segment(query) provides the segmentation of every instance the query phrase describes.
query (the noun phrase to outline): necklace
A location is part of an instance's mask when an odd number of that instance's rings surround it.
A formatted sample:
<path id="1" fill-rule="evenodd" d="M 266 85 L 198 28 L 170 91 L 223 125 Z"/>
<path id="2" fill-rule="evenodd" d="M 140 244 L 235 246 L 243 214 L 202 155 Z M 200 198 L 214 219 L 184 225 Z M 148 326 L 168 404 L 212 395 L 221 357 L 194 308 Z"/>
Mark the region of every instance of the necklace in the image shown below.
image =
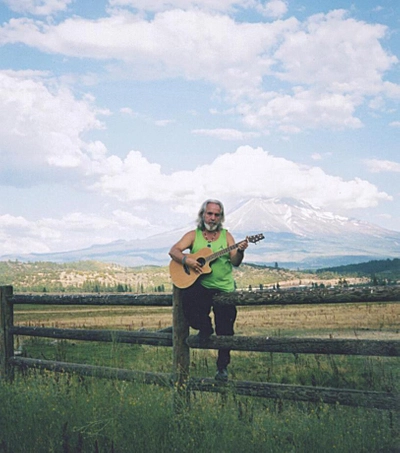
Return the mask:
<path id="1" fill-rule="evenodd" d="M 216 238 L 217 235 L 217 231 L 214 231 L 212 234 L 211 238 L 208 237 L 208 232 L 204 230 L 203 233 L 204 238 L 209 242 L 207 243 L 209 243 L 213 242 Z"/>

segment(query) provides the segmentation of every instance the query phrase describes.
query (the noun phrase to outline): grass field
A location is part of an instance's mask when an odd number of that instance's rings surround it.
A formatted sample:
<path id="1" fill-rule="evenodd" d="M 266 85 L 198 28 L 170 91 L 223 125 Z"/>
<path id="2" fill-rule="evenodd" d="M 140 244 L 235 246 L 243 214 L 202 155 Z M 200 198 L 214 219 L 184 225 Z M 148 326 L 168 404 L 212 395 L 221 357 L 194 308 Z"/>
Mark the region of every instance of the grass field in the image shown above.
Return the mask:
<path id="1" fill-rule="evenodd" d="M 238 307 L 238 315 L 236 323 L 236 333 L 242 335 L 289 335 L 302 336 L 319 335 L 335 337 L 343 336 L 369 338 L 399 338 L 400 328 L 400 303 L 385 303 L 364 303 L 299 305 L 276 306 Z M 53 306 L 17 306 L 15 308 L 15 324 L 45 326 L 65 328 L 105 328 L 135 330 L 142 328 L 150 330 L 155 330 L 172 325 L 172 309 L 168 307 L 85 307 L 73 306 L 69 307 Z"/>
<path id="2" fill-rule="evenodd" d="M 177 416 L 172 410 L 171 391 L 162 388 L 131 383 L 31 371 L 24 374 L 17 373 L 15 382 L 11 385 L 0 381 L 0 452 L 219 452 L 352 452 L 390 452 L 399 445 L 397 415 L 390 411 L 344 407 L 336 405 L 299 403 L 215 394 L 192 394 L 191 409 Z M 400 339 L 400 303 L 376 303 L 372 304 L 338 304 L 303 306 L 240 307 L 236 327 L 236 335 L 247 335 L 390 339 Z M 393 392 L 400 393 L 400 358 L 358 357 L 233 352 L 230 373 L 232 379 Z M 157 372 L 172 372 L 171 348 L 109 343 L 105 344 L 20 337 L 15 344 L 26 356 Z M 110 308 L 31 306 L 15 306 L 15 324 L 82 328 L 141 329 L 155 330 L 172 325 L 171 308 L 114 307 Z M 192 349 L 191 354 L 191 374 L 201 377 L 212 377 L 215 372 L 216 351 Z"/>

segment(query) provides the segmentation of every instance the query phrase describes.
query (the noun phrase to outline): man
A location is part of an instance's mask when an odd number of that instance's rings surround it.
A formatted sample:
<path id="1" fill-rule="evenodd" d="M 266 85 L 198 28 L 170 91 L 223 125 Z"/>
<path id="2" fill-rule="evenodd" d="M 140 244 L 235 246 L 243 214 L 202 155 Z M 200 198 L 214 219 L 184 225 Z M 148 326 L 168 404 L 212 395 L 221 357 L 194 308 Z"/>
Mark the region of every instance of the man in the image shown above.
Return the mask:
<path id="1" fill-rule="evenodd" d="M 234 325 L 237 313 L 236 306 L 232 304 L 218 304 L 213 301 L 214 295 L 223 292 L 232 292 L 235 288 L 232 272 L 232 266 L 239 266 L 243 260 L 244 252 L 248 245 L 247 241 L 241 242 L 238 247 L 217 258 L 211 265 L 213 272 L 202 275 L 202 265 L 190 255 L 206 247 L 210 247 L 213 253 L 231 246 L 235 244 L 234 238 L 222 225 L 224 221 L 224 206 L 219 200 L 206 200 L 202 205 L 198 214 L 197 228 L 185 234 L 171 249 L 169 253 L 172 259 L 200 275 L 194 284 L 183 291 L 182 300 L 185 317 L 192 328 L 199 330 L 198 337 L 201 341 L 207 340 L 214 332 L 210 316 L 211 308 L 213 308 L 216 332 L 217 335 L 234 335 Z M 216 380 L 225 381 L 229 378 L 227 368 L 230 362 L 230 350 L 223 349 L 218 351 Z M 190 253 L 184 253 L 187 249 Z"/>

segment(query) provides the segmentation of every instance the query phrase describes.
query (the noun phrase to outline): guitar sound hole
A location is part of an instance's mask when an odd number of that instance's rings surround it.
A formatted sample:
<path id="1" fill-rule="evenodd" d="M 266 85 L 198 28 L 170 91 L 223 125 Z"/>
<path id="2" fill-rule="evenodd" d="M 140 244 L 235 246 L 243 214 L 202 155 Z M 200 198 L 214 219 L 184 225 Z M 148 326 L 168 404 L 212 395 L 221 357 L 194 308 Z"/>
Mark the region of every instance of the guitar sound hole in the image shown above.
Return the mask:
<path id="1" fill-rule="evenodd" d="M 203 267 L 205 263 L 205 259 L 204 258 L 200 258 L 196 261 L 201 265 L 199 266 Z"/>

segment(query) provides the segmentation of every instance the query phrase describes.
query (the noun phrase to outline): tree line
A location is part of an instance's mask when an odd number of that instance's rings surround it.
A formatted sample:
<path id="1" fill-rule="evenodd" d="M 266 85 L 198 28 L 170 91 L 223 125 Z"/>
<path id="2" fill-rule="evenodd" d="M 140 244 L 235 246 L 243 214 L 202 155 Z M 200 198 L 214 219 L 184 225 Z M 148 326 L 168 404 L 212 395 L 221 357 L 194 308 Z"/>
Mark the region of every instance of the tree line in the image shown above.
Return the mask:
<path id="1" fill-rule="evenodd" d="M 400 258 L 393 258 L 395 259 L 377 260 L 373 260 L 366 262 L 362 263 L 345 265 L 320 269 L 317 270 L 316 273 L 331 272 L 342 274 L 355 274 L 359 276 L 377 274 L 385 272 L 390 272 L 396 274 L 400 274 Z"/>

